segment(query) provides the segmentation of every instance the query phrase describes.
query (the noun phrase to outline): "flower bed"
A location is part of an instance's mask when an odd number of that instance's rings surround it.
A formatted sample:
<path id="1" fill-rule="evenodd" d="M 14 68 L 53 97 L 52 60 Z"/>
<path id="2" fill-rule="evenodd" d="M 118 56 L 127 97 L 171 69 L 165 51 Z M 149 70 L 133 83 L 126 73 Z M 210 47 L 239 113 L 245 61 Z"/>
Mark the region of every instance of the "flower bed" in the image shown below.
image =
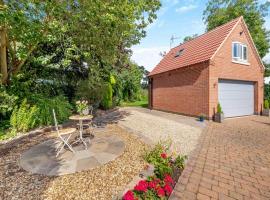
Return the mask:
<path id="1" fill-rule="evenodd" d="M 184 163 L 187 157 L 179 155 L 175 157 L 174 154 L 169 154 L 168 151 L 170 145 L 165 142 L 164 143 L 160 143 L 155 146 L 150 152 L 146 153 L 145 158 L 146 161 L 154 166 L 154 175 L 148 177 L 144 180 L 139 181 L 132 190 L 127 191 L 122 198 L 124 200 L 145 200 L 150 199 L 157 200 L 161 199 L 164 200 L 168 199 L 172 192 L 177 180 L 178 180 L 184 167 Z"/>

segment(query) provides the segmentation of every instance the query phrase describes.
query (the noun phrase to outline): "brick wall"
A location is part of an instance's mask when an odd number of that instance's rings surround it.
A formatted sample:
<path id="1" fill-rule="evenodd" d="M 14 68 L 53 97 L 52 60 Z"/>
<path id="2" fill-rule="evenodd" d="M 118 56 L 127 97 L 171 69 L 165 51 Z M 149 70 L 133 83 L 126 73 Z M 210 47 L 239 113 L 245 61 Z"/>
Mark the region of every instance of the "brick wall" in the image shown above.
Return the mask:
<path id="1" fill-rule="evenodd" d="M 208 116 L 208 101 L 209 103 L 208 90 L 209 86 L 208 85 L 209 81 L 208 76 L 208 62 L 207 62 L 176 70 L 153 76 L 152 83 L 152 105 L 154 109 L 161 110 L 189 115 L 196 116 L 202 113 Z"/>
<path id="2" fill-rule="evenodd" d="M 250 39 L 242 21 L 235 28 L 210 62 L 202 63 L 172 71 L 152 76 L 152 98 L 152 108 L 154 109 L 161 110 L 195 116 L 197 116 L 203 113 L 209 118 L 212 118 L 216 110 L 218 102 L 218 80 L 221 79 L 252 81 L 254 82 L 254 92 L 255 96 L 254 103 L 255 113 L 260 113 L 262 108 L 263 103 L 264 71 L 256 55 L 256 51 L 252 46 L 252 42 Z M 248 48 L 248 65 L 238 64 L 232 62 L 232 42 L 234 41 L 242 42 L 246 44 Z"/>
<path id="3" fill-rule="evenodd" d="M 209 97 L 209 115 L 211 116 L 213 115 L 218 103 L 218 79 L 227 79 L 240 80 L 253 81 L 254 83 L 255 96 L 254 103 L 255 112 L 258 113 L 261 111 L 261 107 L 263 102 L 263 88 L 264 84 L 263 75 L 263 71 L 258 60 L 255 55 L 255 50 L 252 46 L 252 42 L 249 38 L 247 33 L 245 30 L 240 36 L 240 34 L 245 28 L 241 21 L 235 28 L 231 34 L 214 57 L 210 63 L 209 72 L 210 77 L 209 82 L 209 89 L 210 93 Z M 232 62 L 232 41 L 236 41 L 244 43 L 248 46 L 248 59 L 249 65 L 238 64 Z"/>

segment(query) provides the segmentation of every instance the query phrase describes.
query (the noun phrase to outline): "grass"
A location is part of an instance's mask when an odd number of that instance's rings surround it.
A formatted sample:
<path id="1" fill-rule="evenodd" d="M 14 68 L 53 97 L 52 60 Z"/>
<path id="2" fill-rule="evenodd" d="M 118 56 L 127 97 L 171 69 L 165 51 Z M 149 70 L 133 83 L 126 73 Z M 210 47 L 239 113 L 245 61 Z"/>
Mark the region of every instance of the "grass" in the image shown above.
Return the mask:
<path id="1" fill-rule="evenodd" d="M 140 107 L 147 108 L 148 106 L 148 101 L 146 100 L 140 100 L 142 101 L 127 102 L 122 102 L 121 105 L 123 107 Z"/>

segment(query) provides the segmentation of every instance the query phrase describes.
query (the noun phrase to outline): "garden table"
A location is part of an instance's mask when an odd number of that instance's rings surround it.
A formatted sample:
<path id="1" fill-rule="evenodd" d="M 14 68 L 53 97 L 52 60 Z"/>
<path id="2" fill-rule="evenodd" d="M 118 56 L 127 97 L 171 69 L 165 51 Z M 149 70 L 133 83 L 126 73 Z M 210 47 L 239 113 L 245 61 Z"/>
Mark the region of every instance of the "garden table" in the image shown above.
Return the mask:
<path id="1" fill-rule="evenodd" d="M 79 142 L 80 140 L 84 145 L 87 150 L 87 145 L 85 141 L 84 142 L 83 133 L 83 121 L 88 120 L 92 120 L 93 116 L 91 115 L 74 115 L 69 117 L 70 120 L 74 120 L 79 121 L 79 136 L 78 140 L 75 141 L 75 143 Z M 90 142 L 90 139 L 89 140 Z"/>

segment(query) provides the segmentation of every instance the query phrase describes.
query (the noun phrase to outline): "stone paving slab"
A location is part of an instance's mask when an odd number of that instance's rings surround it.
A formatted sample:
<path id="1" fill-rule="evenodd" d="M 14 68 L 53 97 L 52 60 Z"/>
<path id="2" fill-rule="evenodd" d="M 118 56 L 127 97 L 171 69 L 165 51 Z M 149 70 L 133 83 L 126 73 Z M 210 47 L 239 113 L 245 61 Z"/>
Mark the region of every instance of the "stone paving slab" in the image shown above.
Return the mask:
<path id="1" fill-rule="evenodd" d="M 190 199 L 222 199 L 231 200 L 238 199 L 242 200 L 257 199 L 263 200 L 270 199 L 270 118 L 258 116 L 252 116 L 234 119 L 228 119 L 222 124 L 211 122 L 206 130 L 202 134 L 197 147 L 189 158 L 187 165 L 180 178 L 169 200 Z"/>
<path id="2" fill-rule="evenodd" d="M 75 154 L 68 150 L 64 150 L 62 154 L 61 154 L 56 159 L 56 150 L 57 141 L 54 139 L 49 140 L 35 146 L 23 153 L 20 160 L 20 164 L 23 169 L 32 173 L 41 174 L 51 176 L 69 174 L 82 171 L 88 170 L 105 164 L 115 159 L 123 153 L 125 148 L 125 145 L 122 139 L 115 135 L 97 133 L 91 141 L 87 149 L 84 148 L 83 144 L 73 147 L 75 151 Z"/>

